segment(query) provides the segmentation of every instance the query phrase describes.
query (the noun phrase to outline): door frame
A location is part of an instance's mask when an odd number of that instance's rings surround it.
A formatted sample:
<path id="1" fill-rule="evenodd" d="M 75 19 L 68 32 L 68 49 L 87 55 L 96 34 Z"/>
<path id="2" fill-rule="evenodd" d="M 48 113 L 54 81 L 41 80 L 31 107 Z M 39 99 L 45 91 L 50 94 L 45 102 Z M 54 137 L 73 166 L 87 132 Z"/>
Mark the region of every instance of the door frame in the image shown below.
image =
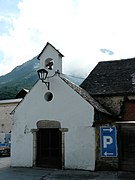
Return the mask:
<path id="1" fill-rule="evenodd" d="M 62 169 L 65 169 L 65 132 L 68 132 L 68 128 L 61 128 L 61 125 L 59 121 L 42 120 L 41 120 L 37 122 L 37 129 L 31 129 L 31 131 L 33 134 L 33 166 L 36 167 L 36 163 L 37 151 L 37 132 L 38 132 L 40 128 L 59 128 L 59 132 L 60 130 L 62 134 L 61 137 L 62 135 L 61 146 L 61 150 L 62 158 L 61 156 L 62 162 Z"/>

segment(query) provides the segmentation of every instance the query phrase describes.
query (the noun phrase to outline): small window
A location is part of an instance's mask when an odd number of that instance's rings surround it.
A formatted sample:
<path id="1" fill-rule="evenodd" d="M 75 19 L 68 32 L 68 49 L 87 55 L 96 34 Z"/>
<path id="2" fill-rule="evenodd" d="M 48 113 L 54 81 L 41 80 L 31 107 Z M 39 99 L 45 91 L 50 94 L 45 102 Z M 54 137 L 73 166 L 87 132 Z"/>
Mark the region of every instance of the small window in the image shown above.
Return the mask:
<path id="1" fill-rule="evenodd" d="M 49 58 L 45 60 L 45 68 L 49 69 L 47 70 L 52 70 L 53 68 L 54 63 L 53 59 Z"/>
<path id="2" fill-rule="evenodd" d="M 45 93 L 44 97 L 47 102 L 48 100 L 48 102 L 52 100 L 53 98 L 53 94 L 50 92 L 46 92 L 48 93 Z"/>

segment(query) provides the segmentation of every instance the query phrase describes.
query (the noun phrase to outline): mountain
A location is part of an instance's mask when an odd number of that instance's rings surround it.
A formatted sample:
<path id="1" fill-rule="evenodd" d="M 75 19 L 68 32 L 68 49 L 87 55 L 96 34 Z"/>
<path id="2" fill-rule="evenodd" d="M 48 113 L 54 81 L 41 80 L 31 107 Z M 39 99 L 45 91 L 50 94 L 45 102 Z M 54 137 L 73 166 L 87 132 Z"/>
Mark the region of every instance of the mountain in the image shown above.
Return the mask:
<path id="1" fill-rule="evenodd" d="M 39 61 L 35 56 L 33 59 L 26 62 L 21 65 L 16 67 L 9 73 L 0 77 L 0 98 L 1 100 L 6 99 L 10 99 L 15 98 L 15 97 L 17 94 L 22 88 L 31 89 L 31 88 L 35 83 L 38 79 L 37 72 L 37 70 L 39 66 Z"/>
<path id="2" fill-rule="evenodd" d="M 10 73 L 6 74 L 7 75 L 0 76 L 0 100 L 8 99 L 12 99 L 15 98 L 19 91 L 24 88 L 30 90 L 34 84 L 35 84 L 38 79 L 37 71 L 39 67 L 39 61 L 36 56 L 34 58 L 26 62 L 21 65 L 14 68 Z M 77 78 L 72 75 L 64 75 L 65 77 L 76 84 L 80 85 L 81 83 L 84 79 L 80 78 Z"/>

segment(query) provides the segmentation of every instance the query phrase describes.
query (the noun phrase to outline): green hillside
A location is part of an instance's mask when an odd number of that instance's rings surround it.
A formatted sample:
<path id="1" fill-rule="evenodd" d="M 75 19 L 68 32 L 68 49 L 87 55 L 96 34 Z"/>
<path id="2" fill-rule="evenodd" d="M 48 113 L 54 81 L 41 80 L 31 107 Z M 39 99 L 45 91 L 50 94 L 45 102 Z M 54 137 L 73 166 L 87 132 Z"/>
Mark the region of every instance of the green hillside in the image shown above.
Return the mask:
<path id="1" fill-rule="evenodd" d="M 32 86 L 34 85 L 38 78 L 37 74 L 37 70 L 39 66 L 39 60 L 35 57 L 31 60 L 30 60 L 23 64 L 15 68 L 9 73 L 5 75 L 0 77 L 0 98 L 1 100 L 6 99 L 10 99 L 15 98 L 16 95 L 22 88 L 31 89 Z"/>

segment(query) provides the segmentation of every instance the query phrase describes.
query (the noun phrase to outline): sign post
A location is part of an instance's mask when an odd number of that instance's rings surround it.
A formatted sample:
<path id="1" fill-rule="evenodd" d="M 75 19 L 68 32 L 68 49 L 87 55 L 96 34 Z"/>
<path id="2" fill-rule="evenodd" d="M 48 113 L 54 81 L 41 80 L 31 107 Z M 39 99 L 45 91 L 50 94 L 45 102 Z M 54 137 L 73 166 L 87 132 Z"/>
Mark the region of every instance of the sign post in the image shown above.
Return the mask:
<path id="1" fill-rule="evenodd" d="M 114 127 L 100 127 L 100 148 L 101 156 L 104 157 L 115 157 L 117 156 L 116 141 L 116 128 Z"/>

